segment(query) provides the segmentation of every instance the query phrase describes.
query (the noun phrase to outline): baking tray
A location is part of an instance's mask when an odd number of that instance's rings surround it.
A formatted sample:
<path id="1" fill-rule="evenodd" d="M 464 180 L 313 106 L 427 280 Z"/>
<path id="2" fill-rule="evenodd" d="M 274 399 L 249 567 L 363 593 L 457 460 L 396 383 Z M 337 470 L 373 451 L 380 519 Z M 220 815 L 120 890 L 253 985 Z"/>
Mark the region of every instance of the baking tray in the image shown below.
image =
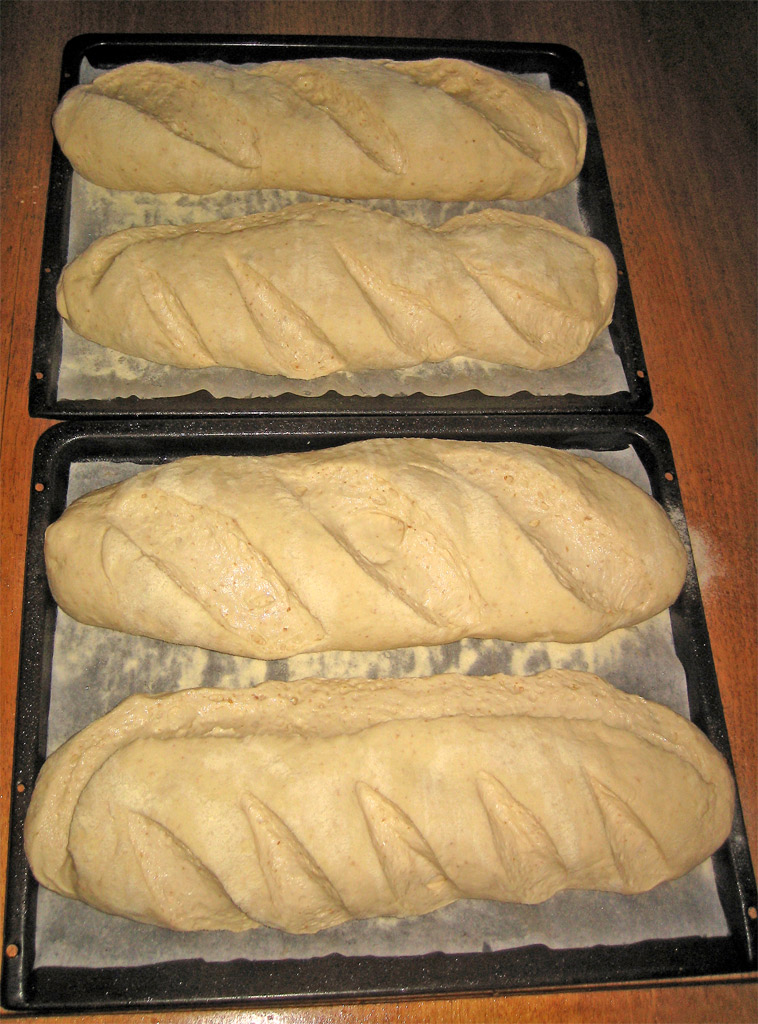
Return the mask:
<path id="1" fill-rule="evenodd" d="M 610 188 L 583 63 L 576 51 L 561 45 L 383 38 L 271 36 L 197 36 L 83 35 L 70 40 L 63 52 L 60 95 L 79 82 L 84 60 L 97 70 L 145 59 L 173 62 L 192 60 L 234 63 L 330 56 L 369 58 L 419 59 L 442 56 L 463 58 L 509 72 L 548 74 L 551 86 L 572 96 L 582 107 L 588 124 L 587 156 L 578 181 L 578 204 L 588 233 L 607 243 L 618 266 L 618 292 L 610 336 L 619 364 L 617 371 L 619 390 L 601 395 L 573 394 L 537 395 L 524 390 L 507 397 L 492 397 L 475 390 L 437 397 L 419 393 L 398 397 L 347 397 L 332 391 L 314 399 L 287 393 L 275 398 L 214 398 L 207 389 L 174 397 L 58 398 L 63 340 L 62 323 L 55 306 L 55 285 L 66 262 L 74 172 L 57 144 L 53 144 L 28 405 L 32 416 L 61 419 L 76 416 L 206 415 L 369 414 L 375 415 L 448 413 L 466 415 L 485 412 L 606 413 L 647 413 L 652 407 L 652 398 Z"/>
<path id="2" fill-rule="evenodd" d="M 738 800 L 732 835 L 712 859 L 717 897 L 725 921 L 724 934 L 709 938 L 690 933 L 662 939 L 565 949 L 530 943 L 506 950 L 412 956 L 347 956 L 335 954 L 312 958 L 269 960 L 236 959 L 221 963 L 198 959 L 181 959 L 134 967 L 34 967 L 38 889 L 23 856 L 23 824 L 31 793 L 46 751 L 56 610 L 47 586 L 43 558 L 43 531 L 65 508 L 70 469 L 84 463 L 124 461 L 151 464 L 193 454 L 263 454 L 331 446 L 372 436 L 440 436 L 470 440 L 519 441 L 600 453 L 629 450 L 635 452 L 653 494 L 673 520 L 690 554 L 685 589 L 669 613 L 676 656 L 684 668 L 689 714 L 731 764 L 729 745 L 672 454 L 663 430 L 642 417 L 478 416 L 466 422 L 448 417 L 417 416 L 389 421 L 381 417 L 312 418 L 305 426 L 301 417 L 260 418 L 228 422 L 183 420 L 70 422 L 58 424 L 42 435 L 35 452 L 31 489 L 12 800 L 2 988 L 3 1005 L 12 1009 L 54 1012 L 263 1004 L 392 998 L 593 986 L 732 974 L 756 968 L 755 880 Z"/>

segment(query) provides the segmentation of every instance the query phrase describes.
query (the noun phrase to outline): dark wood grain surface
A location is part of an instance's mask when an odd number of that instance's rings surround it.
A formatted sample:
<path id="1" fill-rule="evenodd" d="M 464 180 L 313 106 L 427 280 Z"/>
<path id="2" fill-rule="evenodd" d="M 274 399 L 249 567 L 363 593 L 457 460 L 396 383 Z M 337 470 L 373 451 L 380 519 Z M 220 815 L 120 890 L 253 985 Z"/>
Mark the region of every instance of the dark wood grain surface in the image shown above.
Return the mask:
<path id="1" fill-rule="evenodd" d="M 573 46 L 584 59 L 613 192 L 655 401 L 653 415 L 671 439 L 698 565 L 711 639 L 752 850 L 756 848 L 756 267 L 756 4 L 737 2 L 375 2 L 101 2 L 97 0 L 5 0 L 0 6 L 2 25 L 2 575 L 0 713 L 0 876 L 4 879 L 28 494 L 33 445 L 48 423 L 27 417 L 27 396 L 51 143 L 50 118 L 56 103 L 62 47 L 70 37 L 85 32 L 171 32 L 344 34 L 551 42 Z M 754 979 L 742 977 L 705 984 L 682 983 L 634 988 L 263 1011 L 116 1014 L 107 1021 L 389 1022 L 614 1021 L 758 1021 L 758 992 Z"/>

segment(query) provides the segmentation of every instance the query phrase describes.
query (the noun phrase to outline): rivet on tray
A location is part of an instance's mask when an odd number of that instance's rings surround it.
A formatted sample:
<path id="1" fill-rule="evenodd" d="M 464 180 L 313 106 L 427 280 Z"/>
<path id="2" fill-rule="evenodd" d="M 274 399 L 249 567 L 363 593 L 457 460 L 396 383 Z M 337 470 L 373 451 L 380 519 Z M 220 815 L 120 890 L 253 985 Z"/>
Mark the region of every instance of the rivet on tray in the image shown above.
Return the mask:
<path id="1" fill-rule="evenodd" d="M 19 954 L 19 949 L 17 945 L 13 943 L 11 943 L 6 946 L 5 953 L 8 958 L 14 958 Z"/>

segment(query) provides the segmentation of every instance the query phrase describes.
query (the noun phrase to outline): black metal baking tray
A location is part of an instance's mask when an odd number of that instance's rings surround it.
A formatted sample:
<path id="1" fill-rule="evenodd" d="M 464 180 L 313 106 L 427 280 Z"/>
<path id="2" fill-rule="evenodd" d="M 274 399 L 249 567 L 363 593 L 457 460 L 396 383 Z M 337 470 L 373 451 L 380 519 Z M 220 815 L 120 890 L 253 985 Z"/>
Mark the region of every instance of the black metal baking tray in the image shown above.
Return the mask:
<path id="1" fill-rule="evenodd" d="M 618 294 L 610 334 L 627 389 L 604 395 L 563 394 L 539 396 L 525 391 L 506 397 L 491 397 L 474 390 L 437 398 L 419 393 L 403 397 L 344 397 L 333 391 L 314 399 L 287 394 L 274 398 L 216 398 L 204 390 L 176 397 L 85 399 L 58 399 L 58 387 L 62 346 L 62 323 L 55 306 L 55 285 L 66 262 L 73 170 L 54 141 L 43 245 L 29 402 L 30 415 L 52 418 L 134 416 L 338 414 L 433 414 L 439 412 L 467 415 L 486 412 L 581 413 L 585 412 L 646 413 L 652 408 L 652 399 L 612 197 L 583 63 L 576 51 L 561 45 L 360 37 L 83 35 L 70 40 L 63 53 L 60 95 L 78 83 L 83 59 L 96 68 L 108 68 L 143 59 L 173 62 L 192 60 L 237 63 L 312 57 L 340 56 L 366 58 L 422 59 L 438 56 L 459 57 L 514 73 L 548 73 L 552 87 L 571 95 L 582 107 L 588 124 L 587 158 L 579 178 L 579 204 L 590 234 L 607 243 L 618 265 Z"/>
<path id="2" fill-rule="evenodd" d="M 518 441 L 599 452 L 633 448 L 647 474 L 652 493 L 668 512 L 690 551 L 672 453 L 663 430 L 641 417 L 512 416 L 479 416 L 466 421 L 448 417 L 417 416 L 390 421 L 382 417 L 314 417 L 305 425 L 300 417 L 259 418 L 229 422 L 180 420 L 71 422 L 55 425 L 40 438 L 35 454 L 31 490 L 12 799 L 2 992 L 3 1005 L 17 1010 L 53 1012 L 264 1004 L 370 999 L 594 986 L 750 972 L 756 965 L 755 882 L 739 802 L 731 837 L 713 859 L 716 884 L 729 934 L 712 939 L 689 934 L 670 939 L 568 949 L 535 944 L 497 952 L 367 957 L 333 955 L 291 960 L 234 960 L 220 964 L 199 959 L 174 960 L 140 967 L 97 968 L 35 967 L 35 933 L 38 889 L 24 858 L 22 830 L 29 799 L 46 750 L 56 610 L 47 586 L 43 558 L 43 531 L 65 508 L 70 467 L 95 460 L 155 463 L 197 453 L 260 454 L 331 446 L 372 436 L 441 436 L 471 440 Z M 731 764 L 729 745 L 696 574 L 690 553 L 687 582 L 670 615 L 676 655 L 685 669 L 690 715 Z"/>

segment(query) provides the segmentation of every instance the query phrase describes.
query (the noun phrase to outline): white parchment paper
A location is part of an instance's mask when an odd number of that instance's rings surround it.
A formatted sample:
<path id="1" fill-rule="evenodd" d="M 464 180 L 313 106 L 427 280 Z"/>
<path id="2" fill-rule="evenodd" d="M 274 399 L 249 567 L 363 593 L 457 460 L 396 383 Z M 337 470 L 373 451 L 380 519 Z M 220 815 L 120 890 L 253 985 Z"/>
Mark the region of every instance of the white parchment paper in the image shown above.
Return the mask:
<path id="1" fill-rule="evenodd" d="M 536 395 L 605 395 L 629 391 L 621 362 L 613 347 L 609 331 L 604 329 L 580 358 L 564 367 L 535 371 L 496 365 L 462 357 L 403 370 L 331 374 L 313 381 L 301 381 L 220 367 L 191 370 L 165 366 L 110 350 L 81 338 L 64 323 L 62 352 L 57 393 L 58 400 L 176 397 L 204 390 L 217 398 L 264 398 L 290 394 L 314 398 L 333 391 L 346 396 L 450 395 L 474 389 L 491 396 L 507 396 L 523 391 Z M 73 173 L 68 259 L 72 260 L 97 238 L 128 227 L 165 223 L 187 224 L 277 210 L 294 203 L 319 199 L 348 202 L 279 189 L 220 193 L 204 197 L 112 191 L 92 184 Z M 576 181 L 537 201 L 449 202 L 382 200 L 352 200 L 357 204 L 385 211 L 430 227 L 440 226 L 452 217 L 492 206 L 545 217 L 583 234 L 589 233 L 579 207 Z M 528 75 L 523 77 L 542 87 L 549 88 L 548 75 Z M 86 83 L 95 77 L 91 67 L 84 65 L 79 79 Z"/>
<path id="2" fill-rule="evenodd" d="M 37 912 L 35 966 L 126 966 L 202 957 L 206 960 L 307 958 L 335 953 L 350 955 L 409 955 L 440 951 L 455 953 L 499 950 L 538 943 L 554 948 L 633 943 L 644 939 L 728 935 L 709 860 L 683 878 L 636 897 L 594 892 L 563 892 L 538 907 L 465 900 L 421 918 L 351 922 L 313 936 L 293 936 L 268 928 L 237 934 L 225 932 L 181 934 L 112 917 L 40 888 Z M 530 674 L 551 667 L 594 671 L 621 689 L 664 703 L 687 717 L 686 679 L 674 649 L 668 612 L 633 628 L 619 630 L 594 643 L 572 645 L 469 640 L 444 646 L 381 652 L 321 653 L 271 662 L 234 657 L 81 625 L 59 611 L 55 633 L 47 753 L 133 692 L 168 692 L 198 686 L 249 687 L 268 679 L 323 677 L 426 675 L 455 670 L 474 676 L 493 673 Z M 83 462 L 71 466 L 68 500 L 146 468 L 128 463 Z M 633 450 L 590 454 L 649 491 L 646 473 Z"/>

